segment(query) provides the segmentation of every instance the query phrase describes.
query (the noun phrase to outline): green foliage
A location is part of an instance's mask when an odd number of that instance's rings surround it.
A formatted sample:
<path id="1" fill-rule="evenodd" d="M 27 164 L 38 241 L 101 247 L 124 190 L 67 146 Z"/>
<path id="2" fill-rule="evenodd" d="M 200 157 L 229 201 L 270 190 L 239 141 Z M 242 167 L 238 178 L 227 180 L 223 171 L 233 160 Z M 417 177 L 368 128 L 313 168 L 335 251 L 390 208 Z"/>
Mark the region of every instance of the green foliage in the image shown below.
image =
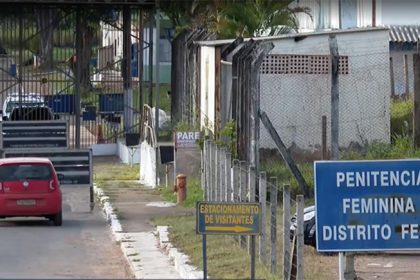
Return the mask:
<path id="1" fill-rule="evenodd" d="M 285 183 L 290 184 L 291 190 L 291 196 L 294 197 L 298 194 L 303 194 L 298 183 L 282 159 L 279 158 L 278 160 L 272 159 L 265 161 L 261 161 L 261 170 L 265 170 L 267 174 L 267 178 L 272 177 L 276 177 L 280 180 L 281 184 Z M 310 189 L 309 193 L 313 193 L 313 163 L 301 163 L 297 165 L 304 178 Z"/>
<path id="2" fill-rule="evenodd" d="M 266 35 L 276 35 L 282 33 L 287 33 L 292 29 L 297 29 L 298 25 L 295 13 L 302 11 L 308 12 L 307 10 L 297 9 L 294 10 L 288 7 L 292 1 L 264 0 L 253 0 L 251 1 L 235 1 L 225 6 L 221 11 L 222 16 L 219 22 L 218 28 L 218 32 L 223 38 L 242 37 L 250 37 Z"/>
<path id="3" fill-rule="evenodd" d="M 221 129 L 220 133 L 220 137 L 219 139 L 215 141 L 215 143 L 224 147 L 231 153 L 233 158 L 236 158 L 237 154 L 236 145 L 237 147 L 236 121 L 232 120 L 228 122 L 227 122 L 225 126 Z"/>
<path id="4" fill-rule="evenodd" d="M 183 1 L 175 0 L 167 4 L 163 9 L 176 27 L 178 33 L 185 29 L 193 29 L 199 27 L 203 27 L 215 32 L 222 38 L 230 38 L 239 36 L 248 37 L 267 35 L 274 35 L 282 33 L 287 33 L 292 29 L 297 29 L 298 25 L 296 14 L 301 12 L 309 14 L 310 9 L 302 7 L 289 7 L 293 0 L 233 0 L 229 1 L 225 0 L 193 0 Z"/>
<path id="5" fill-rule="evenodd" d="M 185 29 L 191 29 L 204 27 L 208 27 L 214 19 L 215 11 L 215 3 L 218 1 L 210 0 L 173 0 L 165 3 L 165 5 L 162 5 L 162 10 L 172 21 L 176 28 L 176 32 L 179 33 Z"/>
<path id="6" fill-rule="evenodd" d="M 376 141 L 367 144 L 363 147 L 359 149 L 341 150 L 341 160 L 370 160 L 391 159 L 420 158 L 420 149 L 415 149 L 412 140 L 412 117 L 413 103 L 411 99 L 404 100 L 393 100 L 391 103 L 391 139 L 390 143 L 384 143 Z M 261 169 L 266 171 L 268 176 L 274 176 L 278 178 L 283 182 L 291 183 L 292 191 L 292 196 L 301 192 L 296 181 L 282 159 L 271 159 L 263 159 L 261 165 Z M 313 164 L 311 162 L 298 164 L 298 167 L 311 189 L 311 194 L 313 189 Z"/>
<path id="7" fill-rule="evenodd" d="M 392 100 L 391 105 L 391 134 L 393 135 L 397 134 L 398 135 L 403 134 L 412 135 L 413 121 L 413 101 L 410 97 L 409 99 Z"/>

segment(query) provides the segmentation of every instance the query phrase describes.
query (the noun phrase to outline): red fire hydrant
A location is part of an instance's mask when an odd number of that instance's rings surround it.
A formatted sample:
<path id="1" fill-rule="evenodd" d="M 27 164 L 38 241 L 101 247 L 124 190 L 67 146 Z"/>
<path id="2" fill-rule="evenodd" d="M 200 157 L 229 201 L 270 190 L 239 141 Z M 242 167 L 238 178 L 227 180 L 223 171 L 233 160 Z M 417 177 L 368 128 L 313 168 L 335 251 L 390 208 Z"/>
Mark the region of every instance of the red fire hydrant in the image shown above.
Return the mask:
<path id="1" fill-rule="evenodd" d="M 186 175 L 182 174 L 180 174 L 176 176 L 176 179 L 175 192 L 177 192 L 177 203 L 181 203 L 184 201 L 185 201 L 187 194 L 187 180 Z"/>

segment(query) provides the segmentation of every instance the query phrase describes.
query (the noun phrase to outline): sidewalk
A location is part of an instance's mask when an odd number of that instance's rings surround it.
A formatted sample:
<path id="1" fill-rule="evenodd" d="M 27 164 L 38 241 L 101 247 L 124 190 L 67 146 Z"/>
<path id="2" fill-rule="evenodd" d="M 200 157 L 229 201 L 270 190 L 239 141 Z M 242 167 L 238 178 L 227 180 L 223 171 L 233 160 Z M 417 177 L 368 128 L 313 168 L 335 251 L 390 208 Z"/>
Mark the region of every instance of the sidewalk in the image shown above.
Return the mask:
<path id="1" fill-rule="evenodd" d="M 113 232 L 137 279 L 177 279 L 184 278 L 195 279 L 202 278 L 202 273 L 194 268 L 187 264 L 189 258 L 173 248 L 167 237 L 168 235 L 166 227 L 160 227 L 156 229 L 151 222 L 151 218 L 158 217 L 192 214 L 192 210 L 183 208 L 179 206 L 164 201 L 151 189 L 146 188 L 135 181 L 108 181 L 95 188 L 96 197 L 100 199 L 100 204 L 111 226 Z"/>

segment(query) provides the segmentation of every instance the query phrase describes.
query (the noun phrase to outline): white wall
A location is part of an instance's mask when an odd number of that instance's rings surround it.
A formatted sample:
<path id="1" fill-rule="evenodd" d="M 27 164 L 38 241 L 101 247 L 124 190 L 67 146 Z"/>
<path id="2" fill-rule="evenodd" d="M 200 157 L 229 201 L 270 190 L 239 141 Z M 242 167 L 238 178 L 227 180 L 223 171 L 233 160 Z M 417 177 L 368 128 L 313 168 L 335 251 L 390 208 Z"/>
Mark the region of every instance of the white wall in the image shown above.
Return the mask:
<path id="1" fill-rule="evenodd" d="M 155 149 L 151 146 L 146 143 L 148 142 L 144 142 L 141 144 L 140 153 L 141 153 L 140 160 L 140 183 L 146 186 L 153 187 L 157 187 L 155 179 L 156 173 L 156 158 Z"/>
<path id="2" fill-rule="evenodd" d="M 201 107 L 200 105 L 201 110 L 200 115 L 201 115 L 200 122 L 202 128 L 206 127 L 212 130 L 214 129 L 215 117 L 215 48 L 213 47 L 202 46 L 200 51 L 201 51 L 200 58 L 201 56 L 200 67 L 200 81 Z"/>
<path id="3" fill-rule="evenodd" d="M 132 165 L 133 164 L 139 164 L 141 155 L 140 152 L 141 148 L 140 145 L 128 147 L 125 145 L 125 141 L 121 139 L 118 139 L 117 144 L 118 154 L 120 159 L 123 163 Z"/>
<path id="4" fill-rule="evenodd" d="M 118 144 L 113 143 L 111 144 L 95 144 L 91 145 L 92 153 L 93 156 L 102 156 L 117 155 L 118 150 L 117 145 Z"/>
<path id="5" fill-rule="evenodd" d="M 338 33 L 337 38 L 340 55 L 345 55 L 349 57 L 349 74 L 339 76 L 340 132 L 339 140 L 341 146 L 347 146 L 353 141 L 360 143 L 362 139 L 369 141 L 378 140 L 389 143 L 390 137 L 390 91 L 388 30 L 373 31 Z M 282 139 L 288 147 L 293 143 L 306 150 L 316 150 L 321 143 L 321 115 L 326 115 L 330 123 L 330 94 L 331 90 L 330 74 L 261 74 L 261 109 L 267 113 Z M 270 54 L 282 54 L 329 55 L 328 34 L 322 35 L 309 36 L 296 43 L 293 38 L 279 39 L 273 41 L 275 47 Z M 261 147 L 270 148 L 276 148 L 274 144 L 263 125 L 261 125 Z M 330 140 L 330 129 L 328 125 L 328 140 Z"/>

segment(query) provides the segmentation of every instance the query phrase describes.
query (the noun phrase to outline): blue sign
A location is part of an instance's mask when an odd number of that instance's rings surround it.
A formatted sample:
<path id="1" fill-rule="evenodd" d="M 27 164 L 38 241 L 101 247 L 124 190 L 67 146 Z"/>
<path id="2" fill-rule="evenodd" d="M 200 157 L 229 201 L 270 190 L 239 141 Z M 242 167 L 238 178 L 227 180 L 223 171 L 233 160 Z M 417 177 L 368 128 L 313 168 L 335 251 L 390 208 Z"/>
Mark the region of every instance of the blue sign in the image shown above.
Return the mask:
<path id="1" fill-rule="evenodd" d="M 256 235 L 260 233 L 261 227 L 261 208 L 259 203 L 230 203 L 208 202 L 197 202 L 196 207 L 197 214 L 196 215 L 197 220 L 196 223 L 196 232 L 199 234 L 224 234 L 247 235 Z"/>
<path id="2" fill-rule="evenodd" d="M 316 230 L 317 246 L 317 251 L 373 251 L 396 250 L 420 250 L 420 160 L 383 160 L 381 161 L 319 161 L 314 163 L 315 175 Z"/>

